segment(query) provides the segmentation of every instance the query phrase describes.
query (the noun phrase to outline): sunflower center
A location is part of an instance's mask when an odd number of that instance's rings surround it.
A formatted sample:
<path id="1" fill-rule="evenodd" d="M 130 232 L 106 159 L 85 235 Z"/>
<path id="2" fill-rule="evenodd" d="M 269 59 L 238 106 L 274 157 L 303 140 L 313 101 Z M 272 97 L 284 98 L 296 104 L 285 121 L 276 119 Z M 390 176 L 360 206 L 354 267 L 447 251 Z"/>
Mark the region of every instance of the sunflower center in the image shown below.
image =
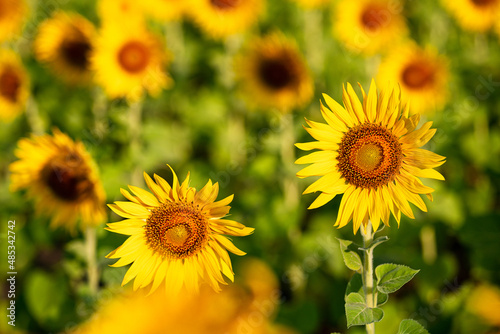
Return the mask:
<path id="1" fill-rule="evenodd" d="M 163 204 L 152 211 L 146 223 L 146 237 L 148 245 L 152 250 L 166 257 L 176 259 L 181 259 L 189 256 L 199 251 L 208 240 L 208 218 L 191 204 L 181 203 L 173 203 L 169 202 Z"/>
<path id="2" fill-rule="evenodd" d="M 278 90 L 283 88 L 290 84 L 293 79 L 293 75 L 289 68 L 282 60 L 278 59 L 268 59 L 261 62 L 259 70 L 259 74 L 261 79 L 265 85 L 272 89 Z"/>
<path id="3" fill-rule="evenodd" d="M 61 51 L 65 60 L 70 64 L 77 68 L 83 70 L 87 70 L 89 66 L 89 54 L 91 50 L 91 46 L 89 42 L 83 39 L 81 40 L 65 40 L 62 44 Z"/>
<path id="4" fill-rule="evenodd" d="M 401 145 L 396 137 L 388 130 L 380 125 L 370 124 L 364 124 L 352 128 L 344 135 L 339 146 L 337 159 L 339 171 L 348 183 L 363 188 L 376 188 L 392 181 L 398 172 L 402 162 L 402 152 Z"/>
<path id="5" fill-rule="evenodd" d="M 210 0 L 211 4 L 216 7 L 220 9 L 230 9 L 236 7 L 239 1 L 240 0 Z"/>
<path id="6" fill-rule="evenodd" d="M 41 176 L 45 183 L 56 197 L 62 200 L 70 202 L 83 200 L 92 192 L 93 184 L 88 178 L 88 168 L 83 163 L 81 157 L 74 153 L 70 153 L 62 157 L 57 157 L 48 162 L 43 168 L 41 172 Z"/>
<path id="7" fill-rule="evenodd" d="M 11 68 L 7 68 L 1 73 L 0 78 L 0 94 L 5 98 L 11 102 L 15 103 L 17 101 L 19 89 L 21 85 L 21 80 L 15 71 Z"/>
<path id="8" fill-rule="evenodd" d="M 384 14 L 384 8 L 375 6 L 367 6 L 361 15 L 361 23 L 367 30 L 371 31 L 375 31 L 382 27 L 387 18 Z"/>
<path id="9" fill-rule="evenodd" d="M 411 88 L 422 88 L 431 84 L 434 80 L 434 74 L 432 68 L 426 64 L 421 62 L 415 62 L 406 67 L 402 73 L 402 80 L 405 85 Z"/>
<path id="10" fill-rule="evenodd" d="M 118 54 L 118 59 L 119 63 L 123 69 L 130 73 L 134 74 L 142 71 L 146 68 L 149 62 L 150 58 L 149 50 L 147 48 L 144 44 L 138 41 L 131 41 L 124 45 L 120 50 Z"/>
<path id="11" fill-rule="evenodd" d="M 485 7 L 493 4 L 497 2 L 497 0 L 472 0 L 472 2 L 476 5 L 480 7 Z"/>

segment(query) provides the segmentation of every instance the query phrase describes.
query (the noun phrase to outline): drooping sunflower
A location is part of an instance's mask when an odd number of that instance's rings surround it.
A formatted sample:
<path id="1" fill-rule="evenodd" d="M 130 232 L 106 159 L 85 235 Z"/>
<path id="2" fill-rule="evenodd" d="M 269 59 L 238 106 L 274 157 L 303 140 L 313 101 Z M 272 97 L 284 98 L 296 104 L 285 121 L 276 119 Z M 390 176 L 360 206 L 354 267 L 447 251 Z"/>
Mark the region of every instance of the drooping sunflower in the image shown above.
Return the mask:
<path id="1" fill-rule="evenodd" d="M 184 12 L 186 5 L 186 1 L 168 0 L 146 0 L 142 2 L 145 13 L 149 15 L 158 20 L 167 21 L 176 20 L 181 18 Z"/>
<path id="2" fill-rule="evenodd" d="M 489 29 L 499 20 L 500 10 L 500 0 L 442 0 L 443 5 L 464 29 L 479 32 L 483 32 Z"/>
<path id="3" fill-rule="evenodd" d="M 18 56 L 12 50 L 2 49 L 0 52 L 0 121 L 9 122 L 24 110 L 29 93 L 29 78 Z"/>
<path id="4" fill-rule="evenodd" d="M 186 13 L 209 35 L 215 38 L 222 38 L 233 34 L 240 33 L 256 22 L 259 16 L 263 12 L 264 6 L 264 0 L 188 0 L 186 7 Z"/>
<path id="5" fill-rule="evenodd" d="M 172 168 L 173 180 L 172 187 L 161 177 L 154 175 L 155 181 L 145 172 L 144 176 L 147 184 L 153 194 L 135 186 L 128 186 L 133 194 L 121 188 L 122 193 L 130 202 L 118 201 L 108 206 L 116 213 L 126 219 L 116 223 L 108 224 L 107 230 L 130 236 L 123 244 L 106 256 L 113 259 L 120 258 L 113 266 L 118 267 L 133 263 L 124 277 L 122 285 L 134 279 L 134 289 L 145 287 L 152 283 L 151 293 L 164 281 L 168 292 L 176 294 L 183 285 L 189 291 L 198 291 L 202 279 L 216 291 L 220 291 L 219 284 L 226 284 L 222 274 L 233 281 L 234 275 L 227 250 L 237 255 L 245 255 L 224 235 L 235 236 L 247 236 L 255 230 L 232 220 L 222 219 L 229 211 L 233 195 L 216 202 L 219 189 L 218 183 L 214 184 L 210 181 L 199 191 L 189 185 L 189 174 L 181 184 Z"/>
<path id="6" fill-rule="evenodd" d="M 448 93 L 447 84 L 449 75 L 448 62 L 445 57 L 440 55 L 434 50 L 430 48 L 424 49 L 413 43 L 394 48 L 383 61 L 380 67 L 377 77 L 377 81 L 379 84 L 387 82 L 400 82 L 403 101 L 410 101 L 412 112 L 421 113 L 438 110 L 442 108 L 448 99 Z"/>
<path id="7" fill-rule="evenodd" d="M 0 0 L 0 41 L 3 41 L 11 39 L 21 32 L 22 27 L 25 20 L 28 12 L 28 8 L 26 0 Z"/>
<path id="8" fill-rule="evenodd" d="M 307 188 L 304 193 L 322 192 L 308 209 L 320 207 L 333 199 L 336 195 L 343 194 L 335 226 L 341 228 L 353 220 L 353 229 L 355 234 L 362 224 L 366 227 L 370 220 L 374 230 L 378 228 L 381 221 L 388 226 L 391 212 L 399 224 L 401 213 L 413 219 L 414 217 L 409 201 L 423 211 L 427 211 L 426 206 L 419 194 L 426 194 L 431 201 L 433 189 L 423 184 L 418 177 L 444 180 L 443 176 L 433 168 L 440 166 L 445 162 L 445 157 L 421 148 L 425 144 L 432 138 L 437 129 L 431 129 L 432 122 L 428 122 L 416 130 L 420 118 L 419 114 L 409 115 L 409 105 L 401 106 L 399 87 L 383 90 L 379 93 L 373 80 L 368 95 L 363 91 L 362 104 L 350 84 L 343 91 L 343 107 L 327 95 L 323 94 L 327 107 L 321 105 L 321 112 L 327 124 L 306 120 L 310 128 L 306 128 L 307 132 L 318 141 L 295 144 L 299 148 L 307 151 L 315 149 L 321 150 L 300 158 L 295 162 L 299 164 L 312 164 L 297 173 L 297 177 L 322 176 Z"/>
<path id="9" fill-rule="evenodd" d="M 81 228 L 88 226 L 94 226 L 104 221 L 106 216 L 105 207 L 105 194 L 97 174 L 97 169 L 95 163 L 87 152 L 82 142 L 75 142 L 69 137 L 55 128 L 52 135 L 33 136 L 32 138 L 23 138 L 18 143 L 18 149 L 14 152 L 19 159 L 10 165 L 11 177 L 10 191 L 26 189 L 28 197 L 34 199 L 37 213 L 51 216 L 51 226 L 55 228 L 61 226 L 73 231 L 79 220 L 81 221 Z"/>
<path id="10" fill-rule="evenodd" d="M 401 5 L 396 6 L 393 0 L 361 0 L 357 1 L 341 0 L 336 5 L 334 11 L 334 19 L 333 29 L 334 33 L 345 45 L 349 49 L 354 52 L 369 55 L 386 50 L 388 45 L 391 45 L 405 37 L 408 32 L 404 16 L 403 17 Z"/>
<path id="11" fill-rule="evenodd" d="M 142 24 L 128 24 L 111 24 L 105 25 L 96 41 L 95 49 L 91 57 L 91 66 L 95 73 L 95 81 L 104 88 L 109 97 L 114 98 L 126 97 L 130 101 L 139 100 L 146 92 L 154 96 L 159 94 L 163 88 L 167 88 L 173 83 L 163 68 L 167 65 L 169 57 L 159 38 L 146 30 Z"/>
<path id="12" fill-rule="evenodd" d="M 93 47 L 93 40 L 95 36 L 95 29 L 92 23 L 77 13 L 58 11 L 51 17 L 40 24 L 36 38 L 34 42 L 34 49 L 36 57 L 40 62 L 45 63 L 59 76 L 64 80 L 73 84 L 80 83 L 88 83 L 91 78 L 90 64 L 89 59 L 91 51 Z"/>
<path id="13" fill-rule="evenodd" d="M 313 83 L 307 66 L 295 42 L 280 33 L 274 33 L 251 41 L 248 46 L 235 61 L 235 71 L 241 84 L 242 90 L 249 103 L 257 106 L 277 108 L 283 111 L 289 111 L 293 108 L 301 106 L 309 102 L 313 94 Z"/>

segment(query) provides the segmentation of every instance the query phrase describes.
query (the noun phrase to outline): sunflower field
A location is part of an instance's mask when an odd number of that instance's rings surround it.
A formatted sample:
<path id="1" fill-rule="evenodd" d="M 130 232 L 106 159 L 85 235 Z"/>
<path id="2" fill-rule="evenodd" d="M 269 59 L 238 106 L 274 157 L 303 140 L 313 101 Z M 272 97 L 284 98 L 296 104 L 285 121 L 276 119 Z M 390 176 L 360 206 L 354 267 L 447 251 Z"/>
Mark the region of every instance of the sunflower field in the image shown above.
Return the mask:
<path id="1" fill-rule="evenodd" d="M 1 310 L 0 333 L 156 333 L 262 334 L 365 333 L 423 334 L 427 333 L 500 334 L 500 0 L 42 0 L 0 0 L 0 241 Z"/>

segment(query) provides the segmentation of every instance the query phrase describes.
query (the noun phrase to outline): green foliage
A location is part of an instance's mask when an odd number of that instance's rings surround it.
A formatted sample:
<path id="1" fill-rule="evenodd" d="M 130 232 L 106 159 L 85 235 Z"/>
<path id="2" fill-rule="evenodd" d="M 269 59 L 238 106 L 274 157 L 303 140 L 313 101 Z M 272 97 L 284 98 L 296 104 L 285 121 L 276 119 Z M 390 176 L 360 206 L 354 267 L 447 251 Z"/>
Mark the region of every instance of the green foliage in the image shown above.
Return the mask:
<path id="1" fill-rule="evenodd" d="M 398 290 L 405 284 L 411 280 L 420 270 L 414 270 L 406 266 L 393 264 L 382 264 L 375 269 L 375 273 L 377 278 L 377 288 L 379 292 L 386 293 L 392 293 Z"/>
<path id="2" fill-rule="evenodd" d="M 363 286 L 362 278 L 361 274 L 357 273 L 355 273 L 351 278 L 351 279 L 348 284 L 346 290 L 345 295 L 346 299 L 347 297 L 350 293 L 357 293 L 361 295 L 362 295 L 364 299 L 365 297 Z M 377 295 L 377 306 L 380 306 L 384 304 L 388 301 L 388 294 L 380 292 L 378 292 Z"/>
<path id="3" fill-rule="evenodd" d="M 348 268 L 354 271 L 359 271 L 362 267 L 362 262 L 357 250 L 359 247 L 351 241 L 347 240 L 338 239 L 340 244 L 340 249 L 345 263 Z"/>
<path id="4" fill-rule="evenodd" d="M 429 332 L 421 325 L 416 321 L 411 319 L 404 319 L 400 324 L 399 330 L 397 334 L 429 334 Z"/>
<path id="5" fill-rule="evenodd" d="M 364 325 L 380 321 L 383 317 L 383 313 L 382 309 L 378 308 L 371 308 L 367 307 L 364 297 L 358 293 L 350 293 L 347 297 L 345 307 L 347 322 L 348 327 Z"/>

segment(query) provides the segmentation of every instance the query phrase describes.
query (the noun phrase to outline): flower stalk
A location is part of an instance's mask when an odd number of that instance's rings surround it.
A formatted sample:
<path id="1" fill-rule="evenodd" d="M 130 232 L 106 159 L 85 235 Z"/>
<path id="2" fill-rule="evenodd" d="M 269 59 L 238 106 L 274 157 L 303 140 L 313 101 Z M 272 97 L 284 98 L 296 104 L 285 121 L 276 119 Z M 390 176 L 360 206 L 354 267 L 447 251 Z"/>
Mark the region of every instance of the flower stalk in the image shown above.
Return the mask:
<path id="1" fill-rule="evenodd" d="M 363 246 L 364 250 L 363 265 L 362 277 L 363 283 L 363 289 L 365 294 L 366 300 L 366 306 L 369 308 L 373 308 L 377 306 L 375 296 L 373 274 L 373 251 L 374 247 L 371 247 L 373 240 L 374 233 L 372 230 L 372 226 L 370 221 L 366 227 L 366 229 L 361 228 L 361 232 L 363 239 Z M 373 322 L 366 325 L 366 330 L 367 334 L 375 334 L 375 323 Z"/>

